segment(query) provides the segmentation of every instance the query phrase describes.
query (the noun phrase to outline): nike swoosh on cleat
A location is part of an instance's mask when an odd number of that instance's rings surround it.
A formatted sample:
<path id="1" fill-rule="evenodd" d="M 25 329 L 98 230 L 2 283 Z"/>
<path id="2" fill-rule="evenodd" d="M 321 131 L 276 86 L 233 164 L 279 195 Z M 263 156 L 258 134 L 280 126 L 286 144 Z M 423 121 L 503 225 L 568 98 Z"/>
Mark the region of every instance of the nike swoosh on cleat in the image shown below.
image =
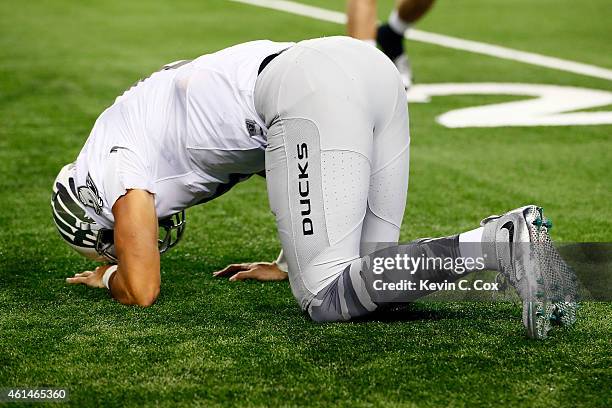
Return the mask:
<path id="1" fill-rule="evenodd" d="M 513 251 L 514 251 L 513 245 L 514 239 L 514 226 L 512 222 L 508 222 L 500 227 L 500 230 L 504 229 L 508 231 L 508 240 L 509 252 L 511 264 L 512 271 L 517 281 L 521 279 L 517 274 L 517 269 L 514 263 L 514 255 Z"/>

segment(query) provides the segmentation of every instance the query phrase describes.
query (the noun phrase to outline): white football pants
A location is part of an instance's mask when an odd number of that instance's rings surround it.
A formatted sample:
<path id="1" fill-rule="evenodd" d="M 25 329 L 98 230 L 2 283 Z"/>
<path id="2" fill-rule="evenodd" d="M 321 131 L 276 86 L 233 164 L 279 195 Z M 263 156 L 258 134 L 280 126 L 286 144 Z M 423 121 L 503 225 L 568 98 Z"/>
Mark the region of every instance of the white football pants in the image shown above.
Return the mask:
<path id="1" fill-rule="evenodd" d="M 383 53 L 363 42 L 346 37 L 331 37 L 300 42 L 271 61 L 258 78 L 255 89 L 255 108 L 269 129 L 266 155 L 266 173 L 269 201 L 276 220 L 280 240 L 288 264 L 291 289 L 303 310 L 307 310 L 315 320 L 343 320 L 372 311 L 376 307 L 368 297 L 359 273 L 360 258 L 371 251 L 371 242 L 397 243 L 407 197 L 409 169 L 409 129 L 406 93 L 397 69 Z M 336 297 L 326 302 L 342 303 L 343 308 L 338 307 L 339 317 L 314 318 L 312 306 L 326 301 L 321 296 L 330 292 Z M 351 286 L 344 295 L 342 279 L 338 282 L 344 271 Z"/>

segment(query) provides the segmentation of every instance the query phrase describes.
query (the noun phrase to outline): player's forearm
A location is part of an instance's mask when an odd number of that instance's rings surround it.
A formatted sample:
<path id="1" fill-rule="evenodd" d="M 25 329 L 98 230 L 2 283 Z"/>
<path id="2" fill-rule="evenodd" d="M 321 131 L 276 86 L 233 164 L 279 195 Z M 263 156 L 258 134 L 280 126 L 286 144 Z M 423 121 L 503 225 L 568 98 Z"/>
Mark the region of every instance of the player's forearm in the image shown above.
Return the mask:
<path id="1" fill-rule="evenodd" d="M 154 303 L 159 293 L 160 281 L 160 256 L 157 245 L 158 225 L 154 204 L 154 196 L 145 190 L 129 190 L 126 194 L 117 200 L 113 207 L 113 213 L 115 218 L 114 239 L 119 268 L 109 285 L 113 297 L 122 303 L 146 307 Z"/>

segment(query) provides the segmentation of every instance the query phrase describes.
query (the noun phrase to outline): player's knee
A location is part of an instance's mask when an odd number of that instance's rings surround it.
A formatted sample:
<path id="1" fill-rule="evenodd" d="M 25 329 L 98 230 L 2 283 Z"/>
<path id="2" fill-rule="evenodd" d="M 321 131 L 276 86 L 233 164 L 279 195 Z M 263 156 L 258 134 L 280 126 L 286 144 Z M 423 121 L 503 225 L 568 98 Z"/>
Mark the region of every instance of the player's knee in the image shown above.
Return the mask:
<path id="1" fill-rule="evenodd" d="M 365 290 L 363 281 L 359 273 L 353 273 L 354 277 L 351 277 L 351 265 L 347 265 L 343 271 L 330 283 L 316 294 L 309 303 L 307 308 L 309 315 L 313 321 L 320 322 L 335 322 L 346 321 L 364 316 L 375 310 L 376 306 L 371 300 Z"/>
<path id="2" fill-rule="evenodd" d="M 350 315 L 346 309 L 344 314 L 343 311 L 340 289 L 338 285 L 343 276 L 339 276 L 338 278 L 317 293 L 308 306 L 307 310 L 312 320 L 316 322 L 335 322 L 350 320 Z"/>
<path id="3" fill-rule="evenodd" d="M 316 322 L 321 323 L 336 322 L 345 321 L 349 319 L 343 317 L 341 313 L 333 308 L 321 307 L 308 307 L 308 313 L 311 319 Z"/>

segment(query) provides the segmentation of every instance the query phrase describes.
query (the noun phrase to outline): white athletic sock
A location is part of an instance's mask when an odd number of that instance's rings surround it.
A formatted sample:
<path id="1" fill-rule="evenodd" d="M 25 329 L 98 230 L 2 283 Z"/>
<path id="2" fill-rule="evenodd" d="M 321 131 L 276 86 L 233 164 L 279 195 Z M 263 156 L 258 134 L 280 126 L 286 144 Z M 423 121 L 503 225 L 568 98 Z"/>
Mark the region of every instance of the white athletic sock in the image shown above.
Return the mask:
<path id="1" fill-rule="evenodd" d="M 388 23 L 392 30 L 399 35 L 403 35 L 409 28 L 411 24 L 402 20 L 399 15 L 396 9 L 394 9 L 389 16 Z"/>
<path id="2" fill-rule="evenodd" d="M 377 47 L 377 44 L 375 39 L 363 39 L 362 41 L 374 47 Z"/>
<path id="3" fill-rule="evenodd" d="M 476 259 L 477 258 L 483 258 L 484 256 L 481 243 L 483 237 L 484 229 L 485 228 L 481 227 L 476 229 L 459 234 L 459 249 L 462 257 L 466 258 L 468 257 Z"/>

